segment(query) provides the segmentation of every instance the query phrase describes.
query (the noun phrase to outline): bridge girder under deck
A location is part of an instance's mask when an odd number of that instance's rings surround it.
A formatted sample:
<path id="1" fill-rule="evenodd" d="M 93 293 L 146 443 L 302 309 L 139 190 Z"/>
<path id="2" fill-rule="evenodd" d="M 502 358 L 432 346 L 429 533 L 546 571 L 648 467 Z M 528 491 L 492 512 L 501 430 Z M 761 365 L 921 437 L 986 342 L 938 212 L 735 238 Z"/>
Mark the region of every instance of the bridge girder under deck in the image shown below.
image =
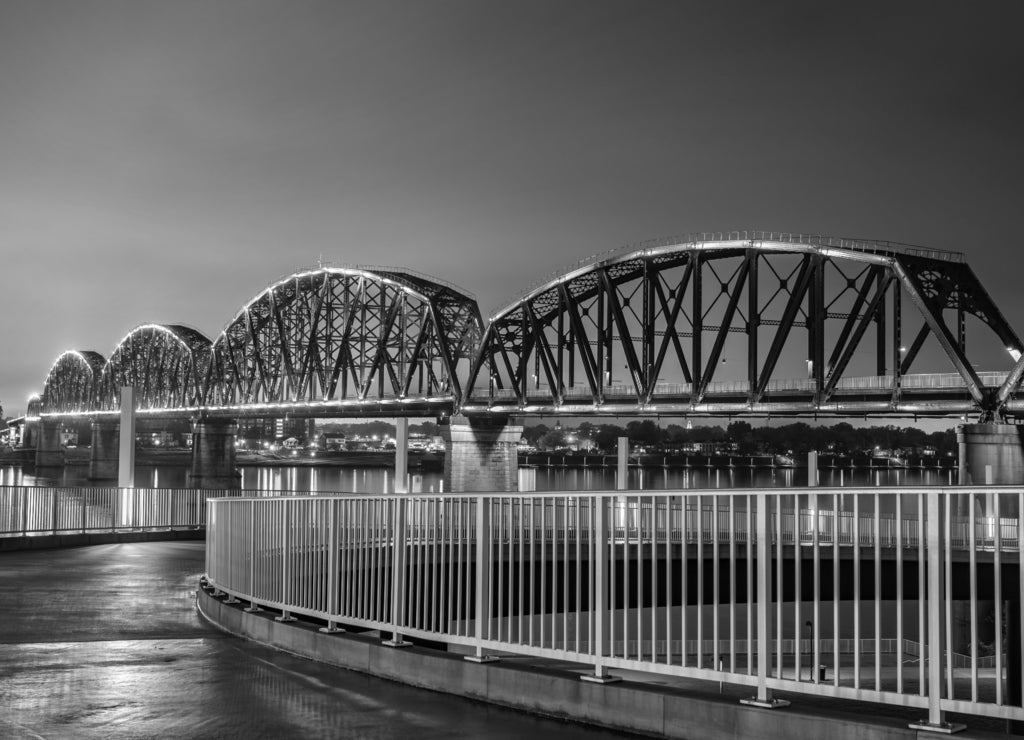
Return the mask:
<path id="1" fill-rule="evenodd" d="M 570 415 L 953 416 L 995 412 L 997 391 L 1008 373 L 980 373 L 966 353 L 966 316 L 975 317 L 1011 354 L 1023 351 L 1021 343 L 961 255 L 891 243 L 750 232 L 735 232 L 662 243 L 593 260 L 529 292 L 492 316 L 471 373 L 462 412 L 466 414 Z M 942 367 L 921 368 L 921 348 L 931 337 Z"/>

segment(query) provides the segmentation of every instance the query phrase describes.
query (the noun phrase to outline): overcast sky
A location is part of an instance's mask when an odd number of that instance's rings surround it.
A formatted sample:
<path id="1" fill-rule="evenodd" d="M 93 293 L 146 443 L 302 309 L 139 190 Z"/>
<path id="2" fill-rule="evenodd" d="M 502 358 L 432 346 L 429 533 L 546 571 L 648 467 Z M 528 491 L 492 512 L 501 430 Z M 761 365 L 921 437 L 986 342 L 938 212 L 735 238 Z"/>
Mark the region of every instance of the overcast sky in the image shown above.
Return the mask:
<path id="1" fill-rule="evenodd" d="M 754 228 L 886 239 L 962 251 L 1018 333 L 1024 333 L 1022 210 L 1024 206 L 1024 4 L 1018 2 L 892 3 L 502 1 L 408 2 L 0 0 L 0 353 L 0 400 L 7 414 L 20 413 L 60 351 L 73 348 L 109 353 L 139 323 L 186 323 L 214 338 L 239 308 L 271 281 L 319 260 L 403 266 L 447 279 L 476 294 L 485 316 L 520 289 L 586 255 L 645 239 L 694 231 Z"/>

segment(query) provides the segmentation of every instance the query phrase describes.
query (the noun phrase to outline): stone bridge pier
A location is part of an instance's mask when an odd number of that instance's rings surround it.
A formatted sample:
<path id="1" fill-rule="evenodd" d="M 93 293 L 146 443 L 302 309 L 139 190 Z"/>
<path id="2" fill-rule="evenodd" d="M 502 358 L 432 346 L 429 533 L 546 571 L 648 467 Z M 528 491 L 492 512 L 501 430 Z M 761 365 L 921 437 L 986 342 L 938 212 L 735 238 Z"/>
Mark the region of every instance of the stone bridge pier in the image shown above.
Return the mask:
<path id="1" fill-rule="evenodd" d="M 91 424 L 92 438 L 88 476 L 89 480 L 117 480 L 119 471 L 119 422 L 111 420 L 95 420 Z"/>
<path id="2" fill-rule="evenodd" d="M 192 487 L 207 489 L 239 489 L 241 482 L 241 474 L 237 467 L 235 440 L 238 429 L 238 423 L 232 419 L 221 419 L 201 418 L 194 423 L 192 447 L 192 463 L 188 481 Z"/>
<path id="3" fill-rule="evenodd" d="M 957 438 L 959 450 L 959 471 L 958 484 L 963 485 L 1024 485 L 1024 426 L 997 423 L 960 424 L 957 428 Z"/>
<path id="4" fill-rule="evenodd" d="M 442 434 L 446 447 L 444 471 L 445 492 L 485 491 L 518 491 L 518 469 L 517 446 L 522 434 L 522 425 L 512 424 L 509 417 L 502 417 L 482 419 L 456 416 L 446 425 L 442 425 Z"/>
<path id="5" fill-rule="evenodd" d="M 47 468 L 62 467 L 64 463 L 64 451 L 61 441 L 61 423 L 52 421 L 40 421 L 39 426 L 39 431 L 37 439 L 35 458 L 35 467 L 40 468 Z"/>

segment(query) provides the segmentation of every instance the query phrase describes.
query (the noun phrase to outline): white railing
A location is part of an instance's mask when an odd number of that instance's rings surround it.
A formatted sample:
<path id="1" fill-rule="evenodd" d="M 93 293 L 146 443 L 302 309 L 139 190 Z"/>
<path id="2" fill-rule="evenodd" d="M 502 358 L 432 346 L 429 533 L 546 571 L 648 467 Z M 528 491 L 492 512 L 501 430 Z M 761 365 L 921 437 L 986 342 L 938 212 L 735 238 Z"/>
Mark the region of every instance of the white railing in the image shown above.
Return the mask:
<path id="1" fill-rule="evenodd" d="M 200 489 L 145 489 L 141 488 L 0 486 L 0 537 L 31 536 L 137 530 L 204 528 L 206 523 L 206 499 L 213 497 L 235 496 L 302 495 L 290 493 Z"/>
<path id="2" fill-rule="evenodd" d="M 762 490 L 217 499 L 209 501 L 206 574 L 211 585 L 230 596 L 284 612 L 391 633 L 397 645 L 405 635 L 472 648 L 477 653 L 526 654 L 593 665 L 598 677 L 615 668 L 750 685 L 760 700 L 770 700 L 773 690 L 892 703 L 927 709 L 929 721 L 940 722 L 946 710 L 1024 720 L 1018 697 L 1010 697 L 1010 673 L 1021 670 L 1024 642 L 1018 610 L 1024 579 L 1018 566 L 1024 488 L 817 489 Z"/>

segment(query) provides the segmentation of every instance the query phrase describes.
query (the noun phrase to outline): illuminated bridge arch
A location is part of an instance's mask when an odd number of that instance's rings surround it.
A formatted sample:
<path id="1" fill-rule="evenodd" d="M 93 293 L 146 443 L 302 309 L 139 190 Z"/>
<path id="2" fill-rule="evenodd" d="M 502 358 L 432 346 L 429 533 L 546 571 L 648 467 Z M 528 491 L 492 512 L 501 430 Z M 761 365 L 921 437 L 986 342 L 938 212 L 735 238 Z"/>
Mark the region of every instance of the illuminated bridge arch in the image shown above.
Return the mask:
<path id="1" fill-rule="evenodd" d="M 882 242 L 749 232 L 695 236 L 678 243 L 659 243 L 637 250 L 603 255 L 526 293 L 492 317 L 470 376 L 464 413 L 575 414 L 885 414 L 944 414 L 998 411 L 997 392 L 1007 372 L 983 373 L 973 367 L 966 353 L 967 325 L 979 325 L 1001 358 L 1019 357 L 1022 345 L 960 254 Z"/>
<path id="2" fill-rule="evenodd" d="M 458 404 L 462 390 L 458 374 L 467 375 L 483 330 L 476 299 L 457 288 L 407 271 L 388 268 L 320 267 L 300 272 L 271 285 L 242 308 L 214 342 L 206 402 L 212 408 L 255 414 L 270 407 L 290 408 L 301 406 L 303 415 L 355 415 L 376 411 L 395 414 L 450 410 Z"/>
<path id="3" fill-rule="evenodd" d="M 197 330 L 187 326 L 146 324 L 135 328 L 121 340 L 103 368 L 99 384 L 98 403 L 101 410 L 119 409 L 119 395 L 121 386 L 134 386 L 136 390 L 136 401 L 138 410 L 177 410 L 193 408 L 201 404 L 204 391 L 203 383 L 208 372 L 211 344 L 209 339 Z"/>
<path id="4" fill-rule="evenodd" d="M 48 413 L 83 413 L 92 411 L 96 408 L 99 383 L 105 360 L 98 352 L 90 351 L 68 350 L 58 356 L 48 373 L 44 385 L 42 396 L 42 409 Z"/>

